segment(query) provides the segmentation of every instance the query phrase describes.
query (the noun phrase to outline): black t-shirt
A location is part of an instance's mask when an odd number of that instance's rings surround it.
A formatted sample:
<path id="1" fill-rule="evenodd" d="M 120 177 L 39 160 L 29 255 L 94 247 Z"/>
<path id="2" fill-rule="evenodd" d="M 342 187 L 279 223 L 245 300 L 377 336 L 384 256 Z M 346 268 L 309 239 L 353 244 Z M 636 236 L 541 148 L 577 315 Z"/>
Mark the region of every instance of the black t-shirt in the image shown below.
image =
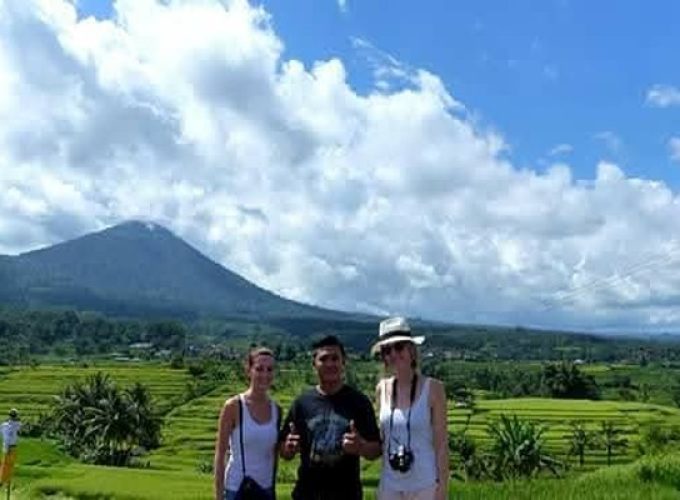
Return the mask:
<path id="1" fill-rule="evenodd" d="M 289 431 L 289 423 L 293 422 L 300 437 L 301 462 L 298 471 L 298 478 L 293 493 L 293 500 L 358 500 L 362 498 L 362 491 L 360 479 L 359 456 L 346 454 L 342 451 L 342 437 L 349 429 L 349 424 L 352 419 L 359 434 L 367 441 L 378 441 L 380 437 L 373 408 L 369 399 L 358 391 L 346 385 L 333 395 L 321 395 L 316 388 L 306 391 L 293 402 L 281 431 L 280 440 L 284 441 Z"/>

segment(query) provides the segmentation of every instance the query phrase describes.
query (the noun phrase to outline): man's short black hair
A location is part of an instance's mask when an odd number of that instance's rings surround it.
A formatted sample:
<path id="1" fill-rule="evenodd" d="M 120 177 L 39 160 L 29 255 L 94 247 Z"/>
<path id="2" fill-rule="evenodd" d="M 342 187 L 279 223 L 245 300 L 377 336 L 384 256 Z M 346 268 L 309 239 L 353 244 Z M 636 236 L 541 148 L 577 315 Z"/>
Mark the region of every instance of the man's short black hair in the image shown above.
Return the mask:
<path id="1" fill-rule="evenodd" d="M 313 358 L 315 358 L 318 350 L 324 347 L 330 347 L 334 346 L 338 347 L 342 355 L 343 359 L 346 358 L 345 348 L 341 341 L 334 335 L 327 335 L 312 344 L 312 350 Z"/>

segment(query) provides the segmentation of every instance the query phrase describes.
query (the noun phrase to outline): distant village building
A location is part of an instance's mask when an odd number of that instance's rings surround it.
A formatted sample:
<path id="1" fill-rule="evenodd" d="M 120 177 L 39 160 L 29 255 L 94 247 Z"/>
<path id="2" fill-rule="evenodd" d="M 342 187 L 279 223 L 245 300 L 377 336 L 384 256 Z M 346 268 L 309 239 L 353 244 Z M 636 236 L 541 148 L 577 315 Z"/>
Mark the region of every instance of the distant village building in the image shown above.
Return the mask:
<path id="1" fill-rule="evenodd" d="M 129 345 L 129 349 L 134 350 L 149 350 L 153 348 L 154 347 L 153 343 L 147 342 L 137 342 L 139 343 L 134 343 Z"/>

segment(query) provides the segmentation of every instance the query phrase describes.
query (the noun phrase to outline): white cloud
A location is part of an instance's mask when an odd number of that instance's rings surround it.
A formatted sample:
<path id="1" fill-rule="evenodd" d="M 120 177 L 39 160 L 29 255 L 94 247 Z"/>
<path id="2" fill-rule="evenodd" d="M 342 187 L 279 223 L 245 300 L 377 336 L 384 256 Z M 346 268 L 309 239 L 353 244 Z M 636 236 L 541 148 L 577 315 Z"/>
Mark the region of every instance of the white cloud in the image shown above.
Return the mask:
<path id="1" fill-rule="evenodd" d="M 265 287 L 294 298 L 334 307 L 409 314 L 441 319 L 582 327 L 677 328 L 680 274 L 676 249 L 680 240 L 680 198 L 663 183 L 627 177 L 616 164 L 600 163 L 594 180 L 575 180 L 568 166 L 556 165 L 543 172 L 514 166 L 506 157 L 507 143 L 500 135 L 480 128 L 436 75 L 407 65 L 363 41 L 355 42 L 369 59 L 376 76 L 375 89 L 360 95 L 349 85 L 344 62 L 334 58 L 307 66 L 283 56 L 283 45 L 266 12 L 243 1 L 118 0 L 113 20 L 78 19 L 71 2 L 52 0 L 6 0 L 0 4 L 0 191 L 0 252 L 16 253 L 134 217 L 161 222 L 220 262 Z"/>
<path id="2" fill-rule="evenodd" d="M 348 5 L 348 0 L 337 0 L 338 6 L 341 12 L 343 13 L 347 13 L 349 8 Z"/>
<path id="3" fill-rule="evenodd" d="M 549 150 L 548 153 L 549 156 L 560 156 L 568 154 L 573 152 L 573 146 L 569 144 L 565 143 L 560 143 L 562 144 L 558 144 Z"/>
<path id="4" fill-rule="evenodd" d="M 615 133 L 611 131 L 602 131 L 595 134 L 594 138 L 602 142 L 607 149 L 609 153 L 614 155 L 618 155 L 622 152 L 623 146 L 623 142 L 621 138 Z"/>
<path id="5" fill-rule="evenodd" d="M 417 85 L 418 75 L 418 70 L 410 67 L 397 59 L 392 55 L 375 47 L 371 42 L 360 37 L 351 37 L 350 40 L 354 48 L 364 59 L 368 65 L 372 68 L 376 89 L 388 93 L 397 89 L 401 89 Z"/>
<path id="6" fill-rule="evenodd" d="M 671 159 L 676 162 L 680 162 L 680 137 L 673 137 L 669 139 L 668 144 Z"/>
<path id="7" fill-rule="evenodd" d="M 680 89 L 670 85 L 657 84 L 649 89 L 646 96 L 646 103 L 652 106 L 663 108 L 680 105 Z"/>

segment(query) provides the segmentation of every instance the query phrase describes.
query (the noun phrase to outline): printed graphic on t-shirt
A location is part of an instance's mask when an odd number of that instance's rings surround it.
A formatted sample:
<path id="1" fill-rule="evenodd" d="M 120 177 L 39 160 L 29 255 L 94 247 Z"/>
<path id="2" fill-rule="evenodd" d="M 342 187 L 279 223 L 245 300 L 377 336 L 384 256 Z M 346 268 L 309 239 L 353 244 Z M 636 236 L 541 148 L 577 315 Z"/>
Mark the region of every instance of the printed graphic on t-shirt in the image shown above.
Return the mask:
<path id="1" fill-rule="evenodd" d="M 342 445 L 342 439 L 349 426 L 349 421 L 340 415 L 331 410 L 329 412 L 319 415 L 307 420 L 307 426 L 309 430 L 311 438 L 310 457 L 310 462 L 315 465 L 319 465 L 330 466 L 335 464 L 339 461 L 343 454 Z"/>

